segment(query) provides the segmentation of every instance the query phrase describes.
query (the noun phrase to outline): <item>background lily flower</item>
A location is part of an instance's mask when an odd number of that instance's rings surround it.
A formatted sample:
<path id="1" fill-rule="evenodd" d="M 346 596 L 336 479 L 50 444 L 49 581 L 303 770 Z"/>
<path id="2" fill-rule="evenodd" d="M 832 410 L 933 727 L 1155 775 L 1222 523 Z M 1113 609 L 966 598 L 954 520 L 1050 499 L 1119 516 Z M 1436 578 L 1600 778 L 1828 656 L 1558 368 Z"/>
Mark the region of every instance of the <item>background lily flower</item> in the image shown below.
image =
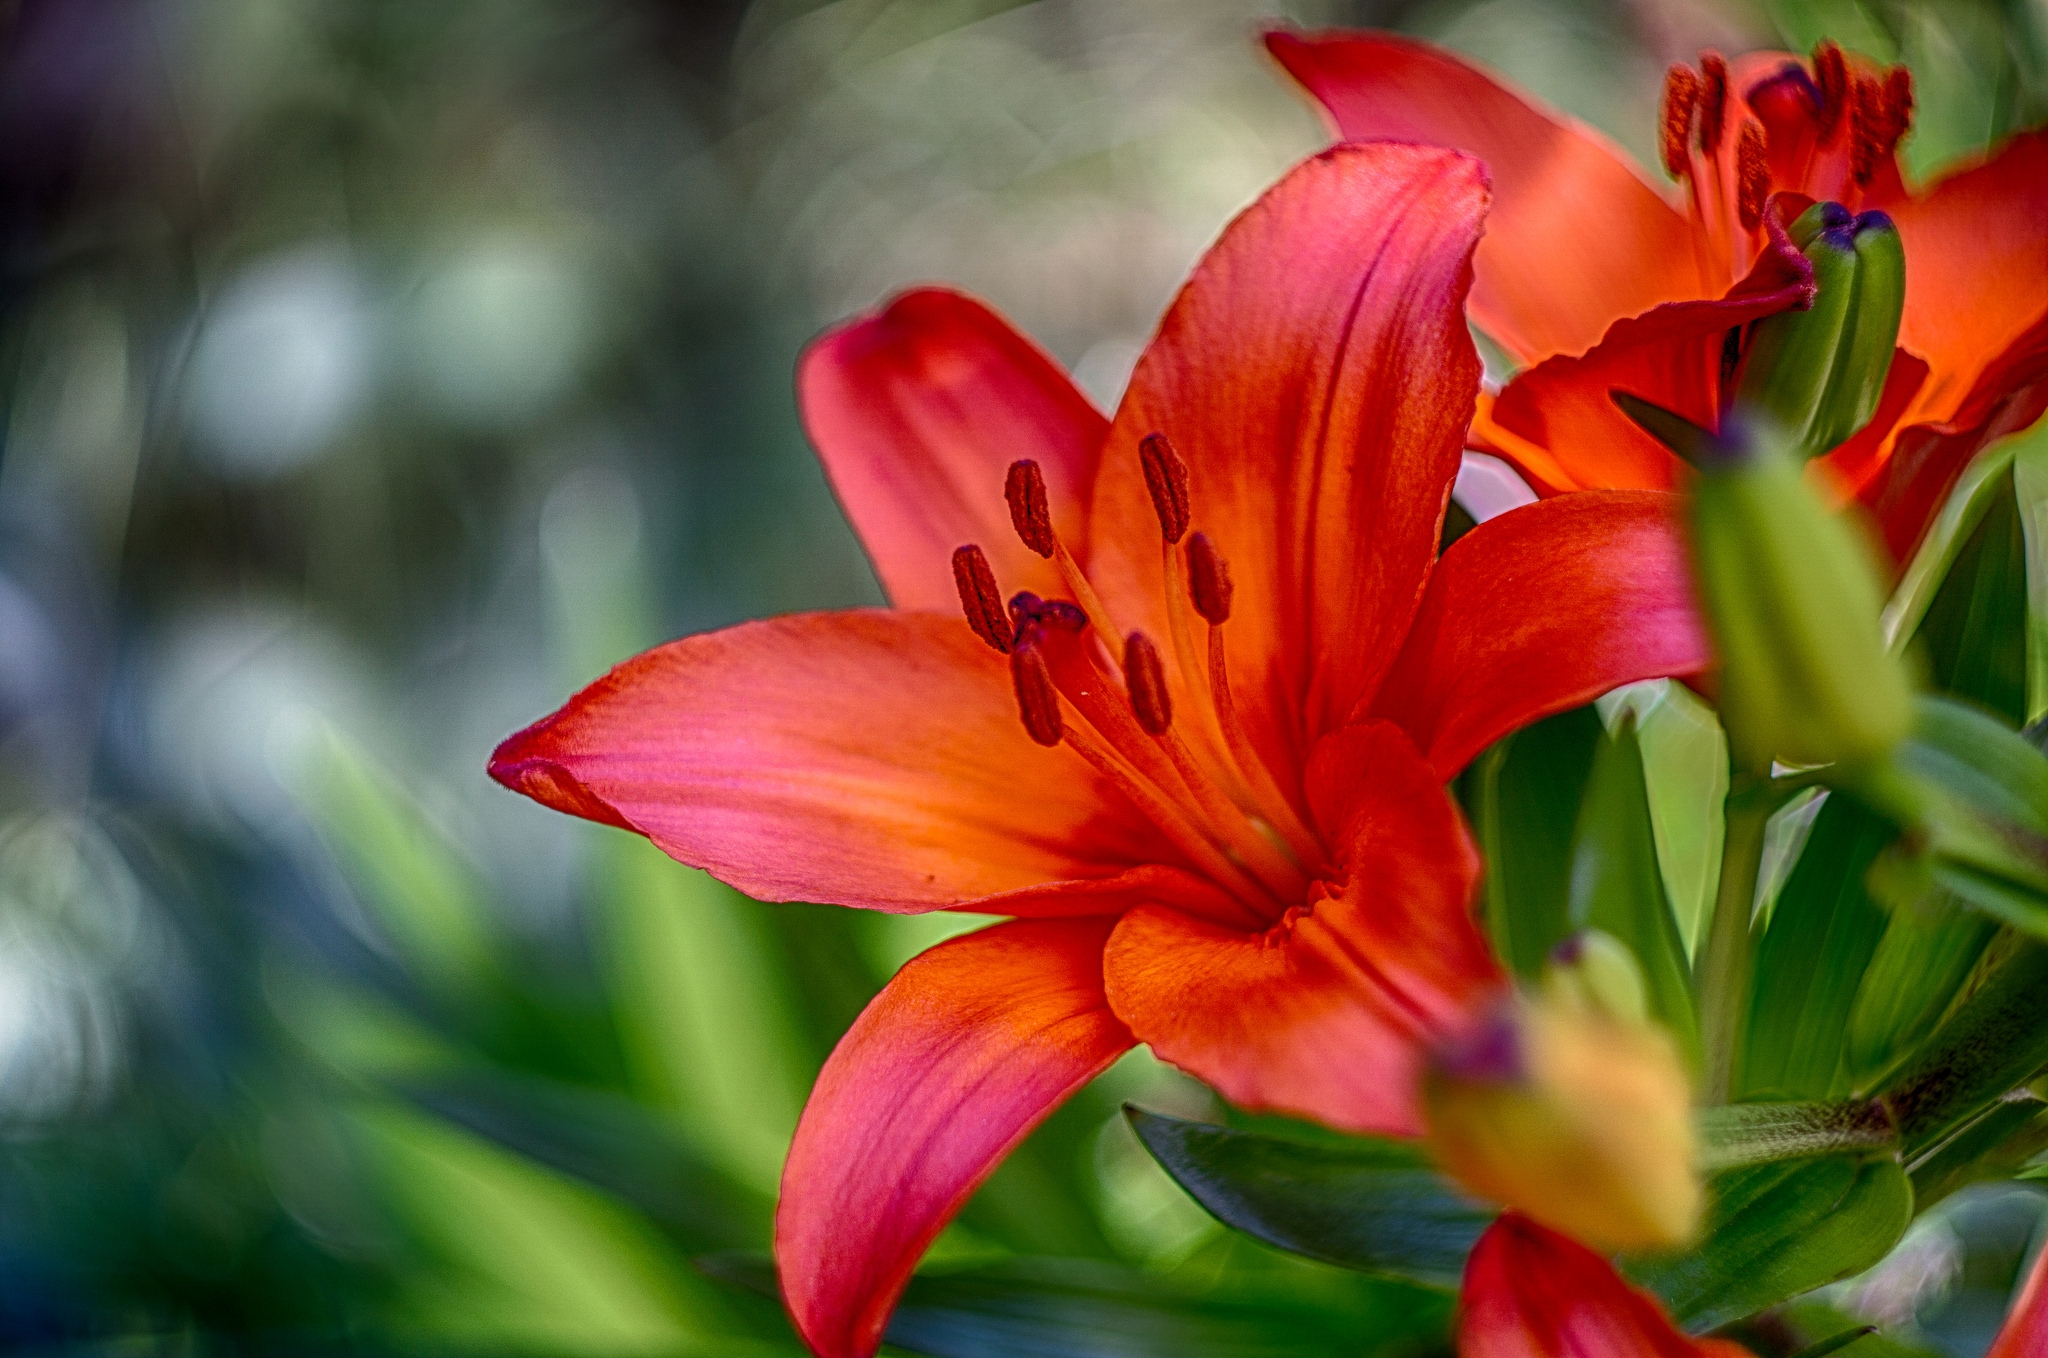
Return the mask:
<path id="1" fill-rule="evenodd" d="M 799 1330 L 827 1358 L 871 1353 L 910 1270 L 945 1221 L 1016 1140 L 1138 1040 L 1246 1106 L 1285 1110 L 1348 1129 L 1416 1136 L 1420 1055 L 1502 980 L 1470 910 L 1480 864 L 1443 782 L 1505 731 L 1637 678 L 1698 671 L 1708 661 L 1667 496 L 1617 491 L 1546 502 L 1493 519 L 1436 556 L 1480 368 L 1462 314 L 1488 195 L 1478 163 L 1452 150 L 1383 145 L 1334 149 L 1300 166 L 1229 227 L 1168 312 L 1111 424 L 1095 414 L 1052 363 L 980 305 L 949 292 L 916 292 L 823 338 L 806 358 L 800 385 L 808 427 L 897 607 L 780 618 L 675 642 L 629 661 L 496 751 L 492 776 L 556 808 L 631 829 L 753 895 L 903 911 L 962 908 L 1018 917 L 934 948 L 906 965 L 848 1032 L 821 1073 L 787 1161 L 776 1236 L 785 1293 Z"/>
<path id="2" fill-rule="evenodd" d="M 1596 486 L 1670 486 L 1678 466 L 1666 451 L 1615 413 L 1606 392 L 1619 386 L 1711 427 L 1723 408 L 1724 342 L 1731 329 L 1809 297 L 1811 278 L 1771 220 L 1770 197 L 1779 193 L 1885 212 L 1897 223 L 1907 257 L 1907 292 L 1897 360 L 1874 419 L 1825 460 L 1834 481 L 1877 513 L 1892 555 L 1903 560 L 1971 456 L 1994 439 L 2030 425 L 2048 406 L 2048 132 L 2026 132 L 1981 162 L 1956 167 L 1919 193 L 1906 189 L 1895 152 L 1911 121 L 1911 80 L 1903 66 L 1883 70 L 1826 42 L 1809 59 L 1758 51 L 1727 61 L 1712 53 L 1667 75 L 1659 137 L 1665 168 L 1684 185 L 1676 204 L 1606 138 L 1435 47 L 1383 34 L 1273 32 L 1267 46 L 1349 139 L 1389 138 L 1458 147 L 1482 158 L 1492 174 L 1497 202 L 1476 258 L 1471 316 L 1524 370 L 1480 406 L 1471 446 L 1511 460 L 1543 495 Z"/>
<path id="3" fill-rule="evenodd" d="M 1481 1236 L 1469 1255 L 1461 1295 L 1458 1341 L 1461 1358 L 1749 1358 L 1749 1350 L 1731 1341 L 1691 1338 L 1676 1328 L 1654 1299 L 1628 1285 L 1603 1258 L 1571 1239 L 1513 1212 L 1502 1215 Z"/>

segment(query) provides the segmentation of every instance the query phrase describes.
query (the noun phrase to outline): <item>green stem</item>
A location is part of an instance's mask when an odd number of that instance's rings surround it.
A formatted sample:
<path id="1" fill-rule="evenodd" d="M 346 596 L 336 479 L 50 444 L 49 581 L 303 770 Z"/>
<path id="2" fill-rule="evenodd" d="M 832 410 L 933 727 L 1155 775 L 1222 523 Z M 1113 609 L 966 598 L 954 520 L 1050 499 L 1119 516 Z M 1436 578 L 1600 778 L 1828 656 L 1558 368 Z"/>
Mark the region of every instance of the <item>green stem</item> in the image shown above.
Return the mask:
<path id="1" fill-rule="evenodd" d="M 1736 1044 L 1746 1016 L 1752 959 L 1750 927 L 1767 823 L 1778 802 L 1768 782 L 1737 774 L 1724 804 L 1725 834 L 1720 876 L 1710 930 L 1696 969 L 1701 1008 L 1701 1036 L 1703 1055 L 1703 1098 L 1708 1107 L 1723 1104 L 1730 1098 Z"/>

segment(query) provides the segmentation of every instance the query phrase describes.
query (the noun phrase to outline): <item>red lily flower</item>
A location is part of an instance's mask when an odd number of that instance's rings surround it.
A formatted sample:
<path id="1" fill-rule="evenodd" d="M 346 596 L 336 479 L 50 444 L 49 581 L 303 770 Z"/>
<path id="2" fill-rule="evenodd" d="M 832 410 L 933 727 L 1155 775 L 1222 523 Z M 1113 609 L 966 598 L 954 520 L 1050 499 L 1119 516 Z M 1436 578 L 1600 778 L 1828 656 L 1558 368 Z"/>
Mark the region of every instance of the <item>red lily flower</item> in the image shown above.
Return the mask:
<path id="1" fill-rule="evenodd" d="M 1987 1353 L 1985 1358 L 2048 1358 L 2048 1250 L 2039 1253 L 2024 1285 Z"/>
<path id="2" fill-rule="evenodd" d="M 1050 1109 L 1139 1040 L 1241 1103 L 1367 1131 L 1417 1135 L 1420 1053 L 1502 981 L 1470 911 L 1479 863 L 1443 781 L 1507 730 L 1642 676 L 1698 672 L 1710 658 L 1692 611 L 1684 550 L 1663 494 L 1600 492 L 1519 509 L 1472 530 L 1437 561 L 1439 533 L 1479 377 L 1462 313 L 1487 195 L 1477 162 L 1447 149 L 1340 147 L 1301 165 L 1230 226 L 1166 315 L 1111 425 L 1047 358 L 979 304 L 947 291 L 916 291 L 823 337 L 805 357 L 799 388 L 809 430 L 897 608 L 778 618 L 674 642 L 627 662 L 495 752 L 492 776 L 550 806 L 630 829 L 752 895 L 904 911 L 958 908 L 1017 917 L 938 946 L 904 966 L 828 1059 L 796 1132 L 777 1215 L 776 1248 L 789 1309 L 806 1341 L 825 1358 L 872 1354 L 910 1269 L 966 1196 Z M 1022 588 L 1005 616 L 998 584 Z"/>
<path id="3" fill-rule="evenodd" d="M 1682 207 L 1653 185 L 1606 138 L 1440 50 L 1384 34 L 1271 32 L 1267 46 L 1351 140 L 1387 138 L 1462 148 L 1488 163 L 1497 201 L 1475 261 L 1472 319 L 1526 368 L 1478 411 L 1471 446 L 1510 459 L 1543 495 L 1599 486 L 1669 487 L 1679 466 L 1669 453 L 1616 412 L 1607 393 L 1619 387 L 1713 427 L 1723 407 L 1724 343 L 1732 328 L 1810 297 L 1810 274 L 1773 223 L 1770 195 L 1884 211 L 1896 221 L 1907 257 L 1907 294 L 1897 356 L 1877 413 L 1867 427 L 1824 460 L 1833 481 L 1876 513 L 1893 556 L 1903 561 L 1971 457 L 1992 440 L 2030 425 L 2048 406 L 2048 131 L 2019 135 L 1985 161 L 1956 168 L 1919 194 L 1906 190 L 1894 152 L 1911 119 L 1911 80 L 1903 66 L 1883 71 L 1824 42 L 1809 63 L 1775 51 L 1673 67 L 1666 80 L 1660 138 L 1664 167 L 1687 186 Z"/>
<path id="4" fill-rule="evenodd" d="M 1482 1235 L 1467 1260 L 1458 1325 L 1458 1348 L 1461 1358 L 1751 1358 L 1748 1349 L 1729 1340 L 1694 1340 L 1677 1329 L 1654 1299 L 1628 1285 L 1605 1260 L 1575 1241 L 1513 1212 L 1503 1214 Z"/>

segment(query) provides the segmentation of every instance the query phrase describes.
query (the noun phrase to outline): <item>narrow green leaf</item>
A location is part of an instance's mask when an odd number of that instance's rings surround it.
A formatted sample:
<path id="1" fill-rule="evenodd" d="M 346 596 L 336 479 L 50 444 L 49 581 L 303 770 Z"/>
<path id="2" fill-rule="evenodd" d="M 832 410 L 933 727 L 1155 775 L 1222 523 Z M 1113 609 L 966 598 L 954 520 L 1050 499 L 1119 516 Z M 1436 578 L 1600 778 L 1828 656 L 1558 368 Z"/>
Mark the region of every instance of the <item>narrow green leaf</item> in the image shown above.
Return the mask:
<path id="1" fill-rule="evenodd" d="M 1995 1104 L 1910 1165 L 1917 1208 L 1922 1211 L 1961 1188 L 1980 1181 L 2013 1177 L 2027 1161 L 2048 1147 L 2048 1105 L 2030 1093 L 2020 1092 Z"/>
<path id="2" fill-rule="evenodd" d="M 2021 937 L 2009 954 L 1924 1046 L 1884 1094 L 1898 1120 L 1908 1156 L 1918 1156 L 2035 1075 L 2048 1061 L 2048 944 Z"/>
<path id="3" fill-rule="evenodd" d="M 2027 723 L 2038 721 L 2048 710 L 2048 423 L 2044 423 L 2008 442 L 2013 451 L 2013 487 L 2021 521 L 2027 569 Z"/>
<path id="4" fill-rule="evenodd" d="M 1358 1271 L 1448 1289 L 1456 1288 L 1470 1247 L 1496 1213 L 1459 1192 L 1414 1146 L 1389 1140 L 1355 1139 L 1340 1145 L 1310 1144 L 1128 1108 L 1127 1113 L 1141 1140 L 1176 1181 L 1221 1221 L 1279 1248 Z"/>
<path id="5" fill-rule="evenodd" d="M 1568 890 L 1572 838 L 1579 806 L 1602 730 L 1598 715 L 1589 707 L 1566 712 L 1532 725 L 1494 745 L 1461 777 L 1459 790 L 1488 868 L 1483 883 L 1485 920 L 1497 953 L 1519 976 L 1536 978 L 1550 950 L 1570 933 Z"/>
<path id="6" fill-rule="evenodd" d="M 1867 1324 L 1843 1330 L 1798 1352 L 1792 1358 L 1825 1358 L 1852 1344 L 1879 1334 L 1878 1326 Z"/>
<path id="7" fill-rule="evenodd" d="M 1616 733 L 1597 742 L 1575 832 L 1570 877 L 1570 919 L 1574 929 L 1596 928 L 1619 940 L 1634 955 L 1643 972 L 1651 1014 L 1673 1034 L 1695 1068 L 1699 1059 L 1699 1037 L 1686 952 L 1666 895 L 1657 854 L 1642 760 L 1633 719 L 1625 715 Z"/>
<path id="8" fill-rule="evenodd" d="M 1930 679 L 1938 690 L 1979 703 L 2017 725 L 2027 719 L 2027 579 L 2025 547 L 2011 470 L 1993 481 L 1982 517 L 1964 541 L 1918 629 L 1914 645 L 1924 653 Z"/>
<path id="9" fill-rule="evenodd" d="M 535 1078 L 478 1069 L 440 1073 L 403 1082 L 399 1090 L 420 1106 L 473 1133 L 537 1163 L 569 1175 L 625 1201 L 669 1234 L 696 1247 L 745 1244 L 764 1237 L 773 1200 L 741 1189 L 707 1167 L 658 1115 L 628 1100 L 593 1089 L 565 1086 Z"/>
<path id="10" fill-rule="evenodd" d="M 2048 938 L 2048 760 L 2022 735 L 1968 704 L 1926 696 L 1917 702 L 1914 732 L 1898 753 L 1897 765 L 1916 782 L 1925 807 L 1926 845 L 1903 865 L 1926 873 L 1930 879 L 1907 893 L 1937 886 L 1990 917 Z"/>
<path id="11" fill-rule="evenodd" d="M 1932 1032 L 1998 929 L 1991 919 L 1936 903 L 1893 911 L 1871 963 L 1862 979 L 1850 1015 L 1845 1041 L 1844 1074 L 1853 1088 L 1866 1088 Z"/>
<path id="12" fill-rule="evenodd" d="M 1883 611 L 1882 623 L 1887 643 L 1895 650 L 1901 649 L 1914 637 L 1957 557 L 1985 515 L 2011 464 L 2013 449 L 2010 443 L 1993 448 L 1966 470 L 1927 531 Z"/>
<path id="13" fill-rule="evenodd" d="M 1701 1144 L 1700 1164 L 1704 1170 L 1718 1170 L 1842 1151 L 1886 1149 L 1897 1145 L 1897 1131 L 1888 1112 L 1875 1101 L 1860 1100 L 1836 1103 L 1771 1103 L 1726 1105 L 1702 1109 L 1695 1118 Z"/>
<path id="14" fill-rule="evenodd" d="M 1709 1178 L 1710 1204 L 1699 1247 L 1683 1256 L 1634 1259 L 1623 1270 L 1662 1297 L 1678 1321 L 1693 1332 L 1715 1328 L 1869 1267 L 1883 1257 L 1903 1233 L 1913 1214 L 1911 1185 L 1893 1158 L 1832 1155 L 1723 1170 Z"/>
<path id="15" fill-rule="evenodd" d="M 1739 1100 L 1825 1098 L 1834 1091 L 1846 1025 L 1860 982 L 1890 919 L 1864 888 L 1865 873 L 1895 834 L 1892 826 L 1845 797 L 1831 795 L 1817 814 L 1803 851 L 1780 893 L 1758 946 L 1749 1016 L 1733 1087 Z"/>
<path id="16" fill-rule="evenodd" d="M 1024 1259 L 962 1272 L 920 1274 L 912 1278 L 886 1332 L 890 1347 L 935 1358 L 1257 1358 L 1356 1358 L 1430 1351 L 1447 1342 L 1452 1300 L 1438 1292 L 1353 1278 L 1342 1288 L 1267 1290 L 1244 1286 L 1199 1290 L 1092 1261 Z M 764 1256 L 727 1254 L 699 1259 L 698 1266 L 711 1276 L 766 1297 L 778 1295 L 773 1263 Z"/>

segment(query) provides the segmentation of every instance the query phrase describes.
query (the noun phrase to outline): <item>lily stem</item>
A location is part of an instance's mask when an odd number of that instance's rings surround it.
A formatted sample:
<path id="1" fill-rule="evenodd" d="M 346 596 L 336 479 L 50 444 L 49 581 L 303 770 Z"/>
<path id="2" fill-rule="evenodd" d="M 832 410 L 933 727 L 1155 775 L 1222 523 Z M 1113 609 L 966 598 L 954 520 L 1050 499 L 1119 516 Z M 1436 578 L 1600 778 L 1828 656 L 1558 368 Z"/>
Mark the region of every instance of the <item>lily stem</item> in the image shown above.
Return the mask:
<path id="1" fill-rule="evenodd" d="M 1751 922 L 1767 824 L 1779 801 L 1767 778 L 1759 779 L 1737 773 L 1724 803 L 1725 834 L 1720 876 L 1709 934 L 1699 958 L 1696 979 L 1700 999 L 1704 1103 L 1709 1106 L 1725 1104 L 1730 1098 L 1736 1048 L 1748 1007 L 1752 963 Z"/>

